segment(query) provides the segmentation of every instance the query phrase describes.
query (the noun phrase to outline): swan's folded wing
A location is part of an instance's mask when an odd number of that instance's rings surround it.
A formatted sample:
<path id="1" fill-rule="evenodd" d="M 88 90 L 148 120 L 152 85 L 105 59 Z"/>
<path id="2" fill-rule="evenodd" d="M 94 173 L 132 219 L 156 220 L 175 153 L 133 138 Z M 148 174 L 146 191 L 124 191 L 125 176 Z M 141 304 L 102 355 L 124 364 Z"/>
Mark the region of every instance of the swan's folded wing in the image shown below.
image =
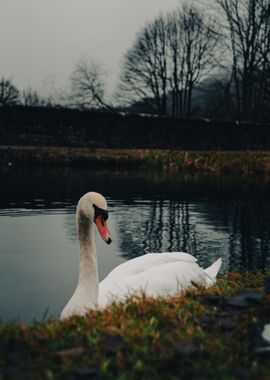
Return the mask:
<path id="1" fill-rule="evenodd" d="M 163 253 L 149 253 L 127 261 L 121 264 L 111 271 L 108 275 L 100 284 L 100 286 L 103 282 L 103 285 L 108 281 L 123 279 L 127 277 L 141 273 L 158 266 L 163 264 L 175 262 L 195 262 L 198 260 L 193 256 L 184 252 L 165 252 Z"/>
<path id="2" fill-rule="evenodd" d="M 100 283 L 99 296 L 99 306 L 102 307 L 106 306 L 113 301 L 121 301 L 130 296 L 136 294 L 144 293 L 146 295 L 152 297 L 176 295 L 185 289 L 194 285 L 194 283 L 204 285 L 206 282 L 206 273 L 194 262 L 181 261 L 177 262 L 170 262 L 159 265 L 139 273 L 120 279 L 113 279 Z"/>

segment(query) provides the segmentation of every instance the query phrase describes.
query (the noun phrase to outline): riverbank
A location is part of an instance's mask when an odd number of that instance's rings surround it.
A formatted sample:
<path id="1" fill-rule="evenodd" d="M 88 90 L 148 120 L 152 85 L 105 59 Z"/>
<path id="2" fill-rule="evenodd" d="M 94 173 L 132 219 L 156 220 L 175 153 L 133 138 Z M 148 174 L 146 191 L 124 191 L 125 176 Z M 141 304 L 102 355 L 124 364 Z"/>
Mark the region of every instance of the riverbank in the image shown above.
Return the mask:
<path id="1" fill-rule="evenodd" d="M 141 297 L 129 300 L 125 304 L 115 305 L 103 311 L 92 311 L 85 317 L 74 317 L 63 322 L 53 321 L 29 324 L 0 324 L 0 379 L 100 379 L 104 380 L 120 379 L 124 380 L 147 379 L 175 380 L 180 378 L 201 379 L 270 379 L 270 342 L 264 341 L 261 334 L 266 323 L 270 323 L 270 278 L 259 274 L 243 274 L 231 273 L 224 279 L 219 279 L 215 287 L 207 290 L 199 288 L 166 300 L 162 299 L 154 300 Z"/>
<path id="2" fill-rule="evenodd" d="M 18 166 L 29 165 L 72 166 L 99 167 L 133 167 L 161 169 L 164 172 L 170 173 L 185 172 L 195 172 L 219 174 L 235 173 L 248 174 L 270 174 L 270 152 L 236 151 L 195 151 L 144 149 L 116 149 L 61 147 L 35 146 L 0 146 L 0 168 L 6 169 Z"/>
<path id="3" fill-rule="evenodd" d="M 40 146 L 0 146 L 0 162 L 2 162 L 2 167 L 7 167 L 27 165 L 40 165 L 63 166 L 87 166 L 91 167 L 95 166 L 104 167 L 109 167 L 113 166 L 117 167 L 130 166 L 136 167 L 141 166 L 145 163 L 145 158 L 149 155 L 149 150 L 115 149 L 89 148 L 60 147 Z"/>

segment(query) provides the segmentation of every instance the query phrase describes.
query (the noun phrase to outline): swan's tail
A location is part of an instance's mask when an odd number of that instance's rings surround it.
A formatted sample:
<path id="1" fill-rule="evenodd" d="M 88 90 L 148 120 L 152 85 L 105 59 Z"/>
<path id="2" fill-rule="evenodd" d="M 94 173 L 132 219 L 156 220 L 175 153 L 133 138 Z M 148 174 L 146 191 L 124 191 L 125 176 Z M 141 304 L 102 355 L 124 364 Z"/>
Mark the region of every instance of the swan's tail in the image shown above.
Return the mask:
<path id="1" fill-rule="evenodd" d="M 207 280 L 206 280 L 208 285 L 210 286 L 214 284 L 216 280 L 216 277 L 219 271 L 222 264 L 222 260 L 223 259 L 219 258 L 210 266 L 208 268 L 204 269 L 204 271 L 207 275 Z"/>

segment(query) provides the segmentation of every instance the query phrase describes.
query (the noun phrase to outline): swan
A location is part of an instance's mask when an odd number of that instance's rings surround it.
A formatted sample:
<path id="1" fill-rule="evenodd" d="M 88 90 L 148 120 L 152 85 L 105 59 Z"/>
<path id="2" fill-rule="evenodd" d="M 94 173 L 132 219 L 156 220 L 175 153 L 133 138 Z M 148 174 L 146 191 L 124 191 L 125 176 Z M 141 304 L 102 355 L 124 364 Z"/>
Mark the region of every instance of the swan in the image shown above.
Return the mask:
<path id="1" fill-rule="evenodd" d="M 80 198 L 76 211 L 76 223 L 80 246 L 79 277 L 77 286 L 74 293 L 60 315 L 61 321 L 73 315 L 84 315 L 89 309 L 106 307 L 113 301 L 121 301 L 131 295 L 143 292 L 148 296 L 154 297 L 175 295 L 187 288 L 196 285 L 210 286 L 214 284 L 222 262 L 221 257 L 205 270 L 197 265 L 197 259 L 188 253 L 180 252 L 149 253 L 121 264 L 111 271 L 104 280 L 99 283 L 95 240 L 94 235 L 94 224 L 96 225 L 101 236 L 107 244 L 111 243 L 112 239 L 106 222 L 108 218 L 107 202 L 101 194 L 94 192 L 88 192 Z"/>

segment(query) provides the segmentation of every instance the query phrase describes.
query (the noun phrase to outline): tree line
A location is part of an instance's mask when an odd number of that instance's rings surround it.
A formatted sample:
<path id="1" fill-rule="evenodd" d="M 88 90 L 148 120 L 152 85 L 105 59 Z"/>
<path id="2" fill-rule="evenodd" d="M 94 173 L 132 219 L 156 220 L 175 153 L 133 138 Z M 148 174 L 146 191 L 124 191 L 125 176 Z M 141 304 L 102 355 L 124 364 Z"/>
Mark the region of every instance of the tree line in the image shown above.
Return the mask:
<path id="1" fill-rule="evenodd" d="M 71 78 L 70 93 L 65 98 L 65 105 L 84 108 L 120 109 L 124 111 L 153 114 L 178 118 L 196 116 L 228 119 L 263 120 L 270 120 L 270 0 L 208 0 L 205 4 L 201 2 L 199 6 L 189 2 L 170 13 L 160 16 L 143 26 L 136 36 L 133 43 L 124 56 L 117 92 L 112 102 L 106 98 L 104 71 L 96 60 L 81 60 L 75 65 Z M 0 105 L 5 106 L 7 97 L 10 104 L 19 102 L 19 92 L 12 83 L 3 78 L 0 82 Z M 20 101 L 27 105 L 41 105 L 45 102 L 31 89 L 22 94 Z"/>
<path id="2" fill-rule="evenodd" d="M 269 107 L 270 103 L 270 4 L 269 0 L 215 0 L 199 7 L 187 3 L 176 11 L 160 17 L 146 25 L 137 35 L 133 44 L 125 55 L 122 75 L 121 90 L 124 94 L 130 94 L 130 98 L 136 101 L 142 107 L 147 105 L 160 115 L 171 115 L 175 117 L 187 117 L 198 114 L 226 118 L 232 117 L 242 119 L 264 119 L 270 117 Z"/>

